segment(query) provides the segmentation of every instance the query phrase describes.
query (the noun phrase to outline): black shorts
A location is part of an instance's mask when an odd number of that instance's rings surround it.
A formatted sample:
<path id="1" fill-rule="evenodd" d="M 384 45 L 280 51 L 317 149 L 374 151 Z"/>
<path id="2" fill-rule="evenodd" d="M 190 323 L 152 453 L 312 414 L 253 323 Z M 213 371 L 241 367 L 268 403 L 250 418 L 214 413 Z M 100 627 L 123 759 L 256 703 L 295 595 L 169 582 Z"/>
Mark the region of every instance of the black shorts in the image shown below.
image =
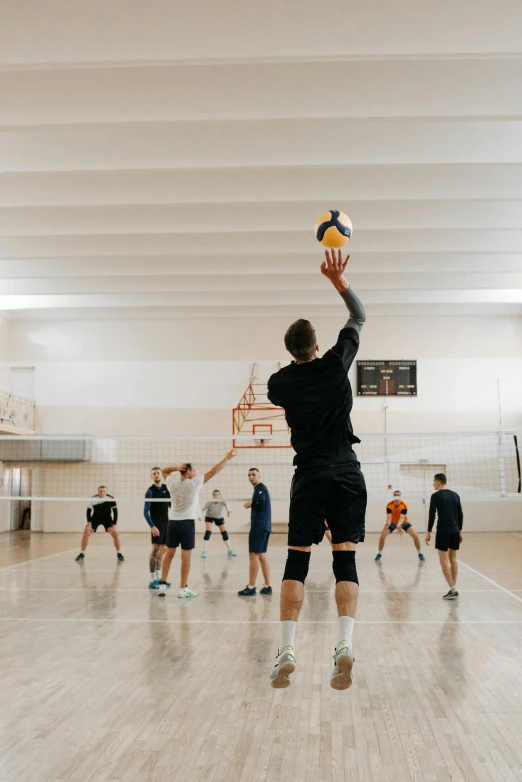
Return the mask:
<path id="1" fill-rule="evenodd" d="M 253 553 L 262 554 L 266 553 L 271 532 L 264 529 L 257 530 L 255 529 L 251 529 L 249 535 L 249 553 Z"/>
<path id="2" fill-rule="evenodd" d="M 356 543 L 364 541 L 367 494 L 364 477 L 361 471 L 359 462 L 353 461 L 337 465 L 332 465 L 304 471 L 297 469 L 292 482 L 290 504 L 288 546 L 307 546 L 320 543 L 324 535 L 326 522 L 332 534 L 332 543 L 352 542 Z"/>
<path id="3" fill-rule="evenodd" d="M 407 531 L 412 526 L 409 522 L 406 522 L 402 523 L 401 528 L 405 531 Z M 389 525 L 388 529 L 391 534 L 396 528 L 397 530 L 397 524 L 393 522 Z"/>
<path id="4" fill-rule="evenodd" d="M 195 548 L 195 520 L 169 520 L 167 528 L 166 539 L 166 546 L 169 548 L 176 548 L 179 546 L 184 550 L 191 550 Z"/>
<path id="5" fill-rule="evenodd" d="M 92 528 L 93 532 L 97 531 L 98 527 L 103 526 L 106 532 L 112 527 L 116 526 L 116 522 L 112 520 L 101 520 L 97 521 L 91 521 Z"/>
<path id="6" fill-rule="evenodd" d="M 224 518 L 217 518 L 219 519 L 209 517 L 205 517 L 205 522 L 208 523 L 214 523 L 218 526 L 222 526 L 225 522 Z"/>
<path id="7" fill-rule="evenodd" d="M 156 537 L 151 534 L 151 543 L 155 545 L 165 545 L 166 543 L 167 530 L 168 526 L 168 521 L 157 521 L 154 526 L 158 529 L 160 534 Z"/>
<path id="8" fill-rule="evenodd" d="M 435 549 L 446 552 L 449 549 L 453 550 L 458 551 L 460 547 L 460 533 L 437 533 L 435 539 Z"/>

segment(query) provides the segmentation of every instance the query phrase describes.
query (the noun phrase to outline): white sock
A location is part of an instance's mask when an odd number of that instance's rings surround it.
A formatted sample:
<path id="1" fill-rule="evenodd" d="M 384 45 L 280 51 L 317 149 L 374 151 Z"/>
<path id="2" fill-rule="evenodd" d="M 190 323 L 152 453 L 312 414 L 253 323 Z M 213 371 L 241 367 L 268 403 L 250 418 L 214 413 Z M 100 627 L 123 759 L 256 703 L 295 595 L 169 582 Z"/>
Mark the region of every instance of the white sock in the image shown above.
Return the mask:
<path id="1" fill-rule="evenodd" d="M 354 625 L 354 618 L 347 616 L 339 616 L 339 623 L 340 637 L 339 642 L 346 641 L 351 645 L 353 629 Z"/>
<path id="2" fill-rule="evenodd" d="M 207 550 L 208 542 L 207 540 L 204 540 L 203 545 L 203 551 L 206 551 Z"/>
<path id="3" fill-rule="evenodd" d="M 224 542 L 228 550 L 230 550 L 231 546 L 229 540 L 228 540 L 224 541 Z"/>
<path id="4" fill-rule="evenodd" d="M 153 571 L 151 572 L 150 573 L 150 578 L 151 582 L 156 580 L 156 573 L 157 572 Z"/>
<path id="5" fill-rule="evenodd" d="M 154 576 L 155 576 L 155 580 L 161 580 L 161 570 L 156 570 Z"/>
<path id="6" fill-rule="evenodd" d="M 281 643 L 280 647 L 281 651 L 286 647 L 289 646 L 293 648 L 294 646 L 295 635 L 297 626 L 297 622 L 292 620 L 285 620 L 280 622 L 281 634 Z"/>

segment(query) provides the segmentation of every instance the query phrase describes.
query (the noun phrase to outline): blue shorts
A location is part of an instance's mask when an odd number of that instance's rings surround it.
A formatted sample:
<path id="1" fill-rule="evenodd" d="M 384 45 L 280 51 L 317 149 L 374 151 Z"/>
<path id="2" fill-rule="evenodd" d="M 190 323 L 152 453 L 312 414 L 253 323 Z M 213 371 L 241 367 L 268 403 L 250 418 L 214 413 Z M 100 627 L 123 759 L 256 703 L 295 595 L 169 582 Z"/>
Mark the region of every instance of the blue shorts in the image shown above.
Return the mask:
<path id="1" fill-rule="evenodd" d="M 271 532 L 263 529 L 259 530 L 251 529 L 249 535 L 249 553 L 253 553 L 262 554 L 266 553 Z"/>
<path id="2" fill-rule="evenodd" d="M 404 522 L 401 526 L 404 531 L 407 532 L 407 531 L 412 525 L 408 522 Z M 393 523 L 391 523 L 388 528 L 390 533 L 391 533 L 397 528 L 397 524 Z"/>

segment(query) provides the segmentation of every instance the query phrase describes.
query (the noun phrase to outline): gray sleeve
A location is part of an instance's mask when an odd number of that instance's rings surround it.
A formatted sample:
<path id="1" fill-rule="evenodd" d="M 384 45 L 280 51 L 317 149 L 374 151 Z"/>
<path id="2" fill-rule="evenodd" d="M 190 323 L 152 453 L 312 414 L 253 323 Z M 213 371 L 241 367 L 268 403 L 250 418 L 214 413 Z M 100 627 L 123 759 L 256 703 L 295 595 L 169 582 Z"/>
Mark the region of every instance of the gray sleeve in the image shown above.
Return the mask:
<path id="1" fill-rule="evenodd" d="M 345 303 L 350 315 L 350 317 L 343 328 L 354 328 L 359 334 L 366 320 L 366 313 L 363 305 L 351 285 L 348 289 L 340 294 Z"/>

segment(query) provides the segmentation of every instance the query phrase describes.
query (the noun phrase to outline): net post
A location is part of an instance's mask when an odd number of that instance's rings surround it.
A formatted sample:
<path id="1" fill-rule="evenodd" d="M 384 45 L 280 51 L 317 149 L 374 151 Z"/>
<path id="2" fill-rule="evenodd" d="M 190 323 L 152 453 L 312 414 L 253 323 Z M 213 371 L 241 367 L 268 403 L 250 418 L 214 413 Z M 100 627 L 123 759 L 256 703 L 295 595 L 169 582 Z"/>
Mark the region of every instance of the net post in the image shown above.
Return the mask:
<path id="1" fill-rule="evenodd" d="M 507 493 L 506 484 L 506 473 L 505 466 L 504 449 L 503 432 L 497 432 L 498 440 L 498 470 L 499 474 L 500 496 L 504 497 Z"/>

